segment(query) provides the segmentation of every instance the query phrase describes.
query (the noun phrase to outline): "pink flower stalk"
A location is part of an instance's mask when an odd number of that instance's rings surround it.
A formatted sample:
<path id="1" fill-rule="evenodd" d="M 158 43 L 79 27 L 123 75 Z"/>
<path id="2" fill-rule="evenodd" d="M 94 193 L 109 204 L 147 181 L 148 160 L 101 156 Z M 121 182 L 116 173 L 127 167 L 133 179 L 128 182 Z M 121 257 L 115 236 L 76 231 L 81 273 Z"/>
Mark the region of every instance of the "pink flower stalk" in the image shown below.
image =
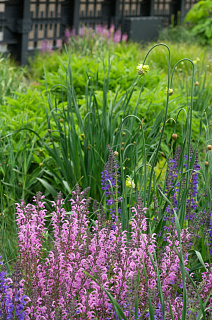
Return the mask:
<path id="1" fill-rule="evenodd" d="M 119 43 L 121 40 L 121 32 L 122 31 L 118 30 L 114 33 L 113 42 L 115 43 Z"/>
<path id="2" fill-rule="evenodd" d="M 41 54 L 45 54 L 43 53 L 47 52 L 51 53 L 52 51 L 52 46 L 50 42 L 46 39 L 44 39 L 42 43 L 41 52 Z"/>
<path id="3" fill-rule="evenodd" d="M 79 34 L 82 38 L 85 34 L 85 28 L 83 27 L 81 27 L 79 31 Z"/>
<path id="4" fill-rule="evenodd" d="M 111 37 L 111 31 L 109 30 L 108 29 L 106 35 L 107 39 L 110 39 Z"/>
<path id="5" fill-rule="evenodd" d="M 59 50 L 62 48 L 62 40 L 61 39 L 57 39 L 56 41 L 56 45 Z"/>
<path id="6" fill-rule="evenodd" d="M 112 33 L 110 34 L 114 34 L 115 30 L 115 25 L 113 24 L 111 24 L 109 31 Z"/>
<path id="7" fill-rule="evenodd" d="M 76 34 L 75 29 L 72 29 L 71 32 L 69 28 L 66 28 L 64 34 L 64 42 L 65 44 L 69 44 L 69 43 L 71 36 L 75 36 Z"/>
<path id="8" fill-rule="evenodd" d="M 105 26 L 98 24 L 100 25 L 96 25 L 96 31 L 99 35 L 103 36 L 107 35 L 107 26 L 103 25 Z"/>
<path id="9" fill-rule="evenodd" d="M 128 40 L 128 36 L 125 32 L 122 36 L 122 41 L 126 42 Z"/>
<path id="10" fill-rule="evenodd" d="M 70 33 L 70 37 L 75 37 L 76 35 L 76 30 L 77 29 L 73 28 Z"/>

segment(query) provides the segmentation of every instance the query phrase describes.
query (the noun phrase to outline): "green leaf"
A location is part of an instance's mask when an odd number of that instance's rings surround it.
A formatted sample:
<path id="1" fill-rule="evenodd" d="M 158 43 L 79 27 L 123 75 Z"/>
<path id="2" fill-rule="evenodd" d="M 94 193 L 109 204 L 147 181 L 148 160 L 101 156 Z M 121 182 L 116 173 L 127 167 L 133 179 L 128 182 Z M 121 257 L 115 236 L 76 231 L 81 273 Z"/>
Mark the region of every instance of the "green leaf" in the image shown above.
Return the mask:
<path id="1" fill-rule="evenodd" d="M 41 182 L 41 184 L 45 187 L 47 191 L 55 197 L 57 196 L 57 192 L 54 188 L 54 187 L 51 186 L 46 180 L 39 178 L 36 179 Z"/>

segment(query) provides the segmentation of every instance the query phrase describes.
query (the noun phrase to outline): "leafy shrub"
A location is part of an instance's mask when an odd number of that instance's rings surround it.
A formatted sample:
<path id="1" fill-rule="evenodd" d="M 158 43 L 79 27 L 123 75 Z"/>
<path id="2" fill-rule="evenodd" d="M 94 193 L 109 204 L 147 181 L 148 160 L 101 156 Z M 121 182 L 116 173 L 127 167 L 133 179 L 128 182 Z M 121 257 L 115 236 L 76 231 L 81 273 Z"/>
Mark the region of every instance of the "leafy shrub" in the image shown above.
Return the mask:
<path id="1" fill-rule="evenodd" d="M 207 44 L 212 45 L 212 4 L 211 0 L 201 0 L 196 3 L 188 13 L 185 19 L 185 22 L 188 22 L 193 35 L 198 37 L 198 40 L 203 44 Z"/>
<path id="2" fill-rule="evenodd" d="M 183 25 L 179 25 L 173 26 L 172 25 L 163 29 L 162 30 L 159 35 L 159 41 L 166 42 L 164 43 L 170 42 L 179 43 L 183 45 L 185 43 L 192 44 L 194 41 L 195 37 L 187 27 Z"/>

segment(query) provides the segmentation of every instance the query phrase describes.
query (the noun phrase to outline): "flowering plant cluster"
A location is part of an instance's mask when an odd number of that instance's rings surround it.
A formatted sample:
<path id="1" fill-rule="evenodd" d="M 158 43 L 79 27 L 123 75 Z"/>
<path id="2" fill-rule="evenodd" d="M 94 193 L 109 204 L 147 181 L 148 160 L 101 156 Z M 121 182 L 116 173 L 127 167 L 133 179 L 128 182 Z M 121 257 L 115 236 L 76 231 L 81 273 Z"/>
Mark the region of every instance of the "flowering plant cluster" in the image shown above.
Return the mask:
<path id="1" fill-rule="evenodd" d="M 114 309 L 106 294 L 98 284 L 86 275 L 84 271 L 95 274 L 100 284 L 116 299 L 127 318 L 134 319 L 134 312 L 137 286 L 136 281 L 139 273 L 138 300 L 138 306 L 139 316 L 143 319 L 149 319 L 148 295 L 150 294 L 157 319 L 162 319 L 161 303 L 158 291 L 157 273 L 151 259 L 156 249 L 159 257 L 157 264 L 160 271 L 160 280 L 165 302 L 166 319 L 171 319 L 170 304 L 175 320 L 180 319 L 183 307 L 182 286 L 182 280 L 179 257 L 180 247 L 176 230 L 172 226 L 167 234 L 165 246 L 158 249 L 154 234 L 151 238 L 147 233 L 147 221 L 141 199 L 138 199 L 138 203 L 134 209 L 134 217 L 131 222 L 131 238 L 127 241 L 127 235 L 119 222 L 105 221 L 102 207 L 96 208 L 97 218 L 93 227 L 89 227 L 90 223 L 88 219 L 88 208 L 89 200 L 85 199 L 86 192 L 82 192 L 78 185 L 71 200 L 72 209 L 69 215 L 63 208 L 63 201 L 60 193 L 53 205 L 52 219 L 53 237 L 52 248 L 45 258 L 42 244 L 44 241 L 47 230 L 45 226 L 46 209 L 41 194 L 38 194 L 34 205 L 22 203 L 17 205 L 17 215 L 20 261 L 25 281 L 25 290 L 31 300 L 26 309 L 26 319 L 117 319 Z M 201 307 L 195 291 L 187 280 L 188 299 L 187 316 L 194 316 Z M 212 288 L 211 276 L 212 266 L 207 265 L 207 271 L 203 273 L 202 280 L 197 284 L 203 301 Z M 188 264 L 188 253 L 192 236 L 187 229 L 181 231 L 181 240 L 185 266 Z M 212 307 L 212 297 L 207 302 Z M 212 317 L 212 312 L 209 308 L 208 313 Z M 147 281 L 145 277 L 144 266 L 146 271 Z M 116 228 L 111 228 L 114 223 Z"/>
<path id="2" fill-rule="evenodd" d="M 97 26 L 96 24 L 95 30 L 91 28 L 87 27 L 81 27 L 80 26 L 78 36 L 74 27 L 71 31 L 68 27 L 65 30 L 63 39 L 57 39 L 56 42 L 56 46 L 58 50 L 61 50 L 62 46 L 63 43 L 67 45 L 69 45 L 71 40 L 74 39 L 82 38 L 86 37 L 86 41 L 89 39 L 101 39 L 104 41 L 111 42 L 115 44 L 118 43 L 122 42 L 126 42 L 128 38 L 128 36 L 125 32 L 123 35 L 120 29 L 115 30 L 115 26 L 112 24 L 109 29 L 106 25 L 102 25 L 98 24 Z M 48 39 L 44 39 L 42 43 L 41 50 L 41 54 L 47 53 L 51 54 L 53 49 L 53 45 L 52 44 Z"/>
<path id="3" fill-rule="evenodd" d="M 12 279 L 5 279 L 5 272 L 1 273 L 1 303 L 0 308 L 1 314 L 9 319 L 68 319 L 119 319 L 114 306 L 103 288 L 116 300 L 127 319 L 138 319 L 135 315 L 135 308 L 140 319 L 149 319 L 150 315 L 149 299 L 151 298 L 152 306 L 156 320 L 165 319 L 179 320 L 182 315 L 184 302 L 183 293 L 183 279 L 181 267 L 180 254 L 187 273 L 185 279 L 185 283 L 187 295 L 186 310 L 186 319 L 195 319 L 201 309 L 200 298 L 207 303 L 206 314 L 208 318 L 212 318 L 212 264 L 205 264 L 205 270 L 198 279 L 189 271 L 189 254 L 194 237 L 192 228 L 181 229 L 180 240 L 175 225 L 171 206 L 166 208 L 165 220 L 169 222 L 163 246 L 157 246 L 157 234 L 148 234 L 148 221 L 141 197 L 138 195 L 136 207 L 132 208 L 134 215 L 130 223 L 131 232 L 123 231 L 119 216 L 120 210 L 116 214 L 116 205 L 119 199 L 118 194 L 119 176 L 117 159 L 109 146 L 109 159 L 102 173 L 102 187 L 106 194 L 106 203 L 109 207 L 109 219 L 104 211 L 103 207 L 94 202 L 95 221 L 90 221 L 88 208 L 90 203 L 90 199 L 86 199 L 87 189 L 82 192 L 78 185 L 72 193 L 71 210 L 67 213 L 64 208 L 64 201 L 60 192 L 52 206 L 50 230 L 46 227 L 49 215 L 45 206 L 44 197 L 40 192 L 34 199 L 34 204 L 26 204 L 23 199 L 17 206 L 18 246 L 18 262 Z M 177 195 L 179 191 L 179 184 L 173 184 L 180 172 L 179 165 L 180 151 L 178 147 L 174 159 L 169 160 L 166 182 L 166 194 L 173 192 L 171 199 L 173 207 L 177 209 Z M 193 201 L 197 193 L 197 180 L 199 168 L 197 154 L 195 160 L 188 200 L 186 205 L 188 214 L 185 218 L 191 220 L 196 207 Z M 193 287 L 189 277 L 192 278 L 197 290 Z M 182 170 L 186 168 L 188 162 L 183 164 Z M 191 148 L 190 160 L 194 154 Z M 96 276 L 96 282 L 89 274 Z M 162 292 L 164 301 L 162 301 L 160 292 Z"/>
<path id="4" fill-rule="evenodd" d="M 94 31 L 92 28 L 80 27 L 79 32 L 79 36 L 88 38 L 89 37 L 93 37 L 97 36 L 105 40 L 112 41 L 113 43 L 126 42 L 128 38 L 127 34 L 126 33 L 122 34 L 120 29 L 115 30 L 115 26 L 112 24 L 109 29 L 106 25 L 97 24 Z M 76 37 L 76 31 L 75 29 L 69 30 L 68 27 L 65 31 L 64 39 L 64 43 L 69 44 L 70 40 L 72 37 Z"/>

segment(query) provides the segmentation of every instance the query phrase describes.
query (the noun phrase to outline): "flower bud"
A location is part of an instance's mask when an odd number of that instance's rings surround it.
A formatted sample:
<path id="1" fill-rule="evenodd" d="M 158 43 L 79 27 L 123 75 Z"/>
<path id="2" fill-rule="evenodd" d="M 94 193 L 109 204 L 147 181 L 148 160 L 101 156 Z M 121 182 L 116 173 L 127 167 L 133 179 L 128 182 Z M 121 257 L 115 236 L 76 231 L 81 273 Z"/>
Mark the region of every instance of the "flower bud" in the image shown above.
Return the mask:
<path id="1" fill-rule="evenodd" d="M 81 134 L 82 139 L 86 138 L 85 137 L 85 135 L 83 134 Z"/>
<path id="2" fill-rule="evenodd" d="M 139 75 L 145 75 L 149 70 L 149 66 L 147 65 L 139 64 L 136 69 L 137 69 L 138 76 Z"/>
<path id="3" fill-rule="evenodd" d="M 207 145 L 207 150 L 212 150 L 212 145 Z"/>
<path id="4" fill-rule="evenodd" d="M 124 151 L 124 147 L 122 147 L 121 150 L 122 153 Z"/>
<path id="5" fill-rule="evenodd" d="M 172 134 L 172 139 L 176 140 L 177 138 L 177 134 L 175 133 Z"/>
<path id="6" fill-rule="evenodd" d="M 64 121 L 62 118 L 58 121 L 61 123 L 65 122 Z"/>
<path id="7" fill-rule="evenodd" d="M 195 86 L 199 86 L 199 82 L 197 80 L 194 84 Z"/>
<path id="8" fill-rule="evenodd" d="M 116 150 L 114 153 L 114 156 L 118 156 L 118 152 Z"/>
<path id="9" fill-rule="evenodd" d="M 209 162 L 207 161 L 205 161 L 205 166 L 208 167 L 209 166 Z"/>
<path id="10" fill-rule="evenodd" d="M 174 93 L 173 89 L 170 88 L 168 91 L 168 88 L 166 88 L 166 93 L 167 91 L 170 96 L 173 95 L 173 91 Z"/>

